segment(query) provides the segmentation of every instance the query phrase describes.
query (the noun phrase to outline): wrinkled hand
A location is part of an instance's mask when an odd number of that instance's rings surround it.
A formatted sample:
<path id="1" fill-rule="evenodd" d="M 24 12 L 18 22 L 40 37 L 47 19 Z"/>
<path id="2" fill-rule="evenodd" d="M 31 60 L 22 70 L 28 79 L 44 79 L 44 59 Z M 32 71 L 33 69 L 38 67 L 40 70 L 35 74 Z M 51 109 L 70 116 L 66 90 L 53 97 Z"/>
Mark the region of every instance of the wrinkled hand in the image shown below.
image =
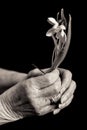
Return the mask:
<path id="1" fill-rule="evenodd" d="M 72 73 L 68 70 L 63 69 L 59 68 L 58 68 L 60 75 L 59 75 L 61 79 L 61 87 L 57 86 L 58 91 L 58 95 L 51 95 L 51 97 L 55 103 L 56 106 L 57 104 L 57 108 L 53 110 L 53 114 L 56 114 L 60 112 L 60 110 L 61 110 L 68 106 L 71 102 L 74 96 L 74 94 L 76 87 L 76 82 L 72 80 Z M 38 69 L 35 70 L 30 72 L 29 75 L 29 76 L 34 77 L 32 76 L 37 76 L 41 74 L 38 70 Z M 46 69 L 45 72 L 47 71 Z"/>
<path id="2" fill-rule="evenodd" d="M 48 113 L 51 112 L 54 114 L 58 113 L 60 110 L 64 108 L 70 104 L 73 98 L 73 95 L 76 87 L 76 83 L 72 80 L 72 75 L 70 71 L 62 69 L 56 69 L 49 73 L 43 74 L 37 69 L 32 70 L 34 71 L 29 72 L 28 76 L 29 78 L 19 82 L 19 83 L 12 87 L 6 91 L 1 95 L 0 96 L 0 102 L 4 111 L 3 112 L 3 116 L 5 113 L 6 120 L 9 120 L 9 122 L 17 120 L 23 118 L 27 116 L 39 115 L 43 115 Z M 53 98 L 55 103 L 52 103 L 52 100 Z M 60 104 L 58 104 L 58 102 L 60 99 Z M 45 72 L 48 70 L 42 70 Z"/>
<path id="3" fill-rule="evenodd" d="M 57 96 L 60 91 L 61 87 L 61 80 L 59 76 L 59 71 L 57 69 L 49 73 L 47 73 L 43 75 L 41 73 L 38 69 L 35 69 L 28 74 L 30 78 L 24 80 L 20 82 L 6 91 L 1 95 L 0 96 L 0 101 L 3 107 L 4 111 L 3 111 L 5 115 L 7 121 L 8 120 L 12 121 L 17 120 L 23 118 L 27 116 L 38 115 L 43 115 L 53 111 L 55 109 L 55 105 L 51 105 L 50 103 L 51 103 L 50 101 L 52 97 Z M 33 77 L 30 75 L 33 74 Z"/>

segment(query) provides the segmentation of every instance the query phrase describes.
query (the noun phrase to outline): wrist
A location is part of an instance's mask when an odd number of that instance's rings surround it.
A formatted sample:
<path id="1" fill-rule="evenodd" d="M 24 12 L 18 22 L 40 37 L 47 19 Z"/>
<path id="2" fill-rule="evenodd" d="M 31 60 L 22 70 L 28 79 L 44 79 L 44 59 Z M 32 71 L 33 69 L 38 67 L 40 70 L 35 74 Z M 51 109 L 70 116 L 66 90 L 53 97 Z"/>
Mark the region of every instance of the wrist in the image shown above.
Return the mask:
<path id="1" fill-rule="evenodd" d="M 10 92 L 10 88 L 9 90 L 8 90 L 1 95 L 0 96 L 0 125 L 15 121 L 23 118 L 24 117 L 20 114 L 22 113 L 17 112 L 17 114 L 13 109 L 13 105 L 14 107 L 13 103 L 14 105 L 14 94 L 13 95 L 12 97 L 12 93 L 14 93 L 14 91 L 15 90 L 11 91 Z M 11 88 L 11 89 L 15 89 L 16 88 Z"/>
<path id="2" fill-rule="evenodd" d="M 7 70 L 3 69 L 0 68 L 0 86 L 12 85 L 13 84 L 19 82 L 19 81 L 24 79 L 27 75 L 26 73 L 22 73 L 15 71 L 11 70 Z"/>
<path id="3" fill-rule="evenodd" d="M 9 88 L 21 81 L 27 78 L 27 74 L 26 73 L 22 73 L 14 71 L 4 70 L 5 69 L 0 69 L 0 94 L 1 94 Z"/>

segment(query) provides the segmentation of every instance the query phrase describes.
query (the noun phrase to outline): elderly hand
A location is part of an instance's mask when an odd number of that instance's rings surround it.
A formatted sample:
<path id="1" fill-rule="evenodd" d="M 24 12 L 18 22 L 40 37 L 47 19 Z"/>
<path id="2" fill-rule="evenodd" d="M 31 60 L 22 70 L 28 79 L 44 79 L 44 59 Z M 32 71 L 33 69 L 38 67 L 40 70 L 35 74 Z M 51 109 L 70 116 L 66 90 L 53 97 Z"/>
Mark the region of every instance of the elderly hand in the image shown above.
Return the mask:
<path id="1" fill-rule="evenodd" d="M 53 106 L 53 103 L 56 107 L 57 108 L 53 110 L 53 114 L 58 114 L 59 112 L 70 104 L 74 96 L 74 94 L 76 87 L 76 82 L 72 80 L 72 74 L 69 70 L 58 68 L 60 75 L 59 74 L 61 81 L 61 87 L 58 88 L 58 95 L 51 95 L 51 99 L 50 102 L 51 100 Z M 32 70 L 29 74 L 30 77 L 31 75 L 31 77 L 39 75 L 40 73 L 37 69 L 37 72 L 35 69 L 33 72 Z M 45 72 L 47 71 L 46 69 Z M 60 88 L 60 92 L 59 90 Z"/>
<path id="2" fill-rule="evenodd" d="M 55 109 L 55 105 L 51 105 L 51 103 L 50 101 L 52 97 L 57 96 L 61 88 L 61 81 L 59 75 L 59 71 L 57 69 L 49 73 L 42 75 L 41 74 L 38 69 L 36 69 L 32 71 L 33 75 L 34 76 L 30 78 L 22 81 L 17 84 L 6 91 L 2 94 L 0 96 L 0 104 L 1 108 L 0 115 L 5 121 L 10 122 L 23 118 L 27 116 L 38 115 L 43 115 L 53 111 Z M 37 76 L 36 77 L 36 72 L 39 75 Z M 31 71 L 30 74 L 31 76 Z"/>
<path id="3" fill-rule="evenodd" d="M 29 72 L 28 77 L 28 79 L 25 79 L 12 87 L 6 91 L 1 95 L 0 96 L 0 104 L 1 108 L 0 115 L 5 122 L 3 123 L 6 123 L 7 122 L 5 121 L 10 122 L 26 117 L 26 116 L 41 115 L 48 114 L 46 113 L 52 112 L 55 114 L 59 112 L 59 111 L 67 106 L 71 103 L 76 86 L 75 82 L 73 81 L 72 80 L 72 75 L 70 71 L 62 69 L 56 69 L 53 71 L 49 73 L 43 74 L 37 69 L 32 70 L 34 71 Z M 56 103 L 60 100 L 60 104 Z M 46 72 L 48 70 L 42 70 Z M 2 122 L 3 121 L 0 121 L 1 124 Z"/>

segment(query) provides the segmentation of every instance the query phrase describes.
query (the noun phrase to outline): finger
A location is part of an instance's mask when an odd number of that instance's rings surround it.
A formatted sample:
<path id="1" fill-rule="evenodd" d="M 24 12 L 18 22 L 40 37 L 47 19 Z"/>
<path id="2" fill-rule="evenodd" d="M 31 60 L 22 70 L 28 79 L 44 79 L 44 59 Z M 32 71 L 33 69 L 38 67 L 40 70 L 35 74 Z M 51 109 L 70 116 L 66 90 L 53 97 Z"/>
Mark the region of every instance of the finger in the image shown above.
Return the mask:
<path id="1" fill-rule="evenodd" d="M 62 109 L 66 107 L 71 103 L 74 96 L 73 94 L 65 103 L 61 104 L 59 104 L 59 109 Z"/>
<path id="2" fill-rule="evenodd" d="M 68 91 L 67 89 L 66 91 L 61 98 L 61 103 L 67 102 L 65 101 L 69 99 L 70 96 L 71 98 L 71 94 L 72 96 L 76 88 L 76 84 L 75 81 L 72 81 L 69 88 L 68 87 Z"/>
<path id="3" fill-rule="evenodd" d="M 58 95 L 61 89 L 61 82 L 60 78 L 58 79 L 57 80 L 54 84 L 53 84 L 48 87 L 43 88 L 45 89 L 40 89 L 40 95 L 43 97 L 54 97 L 56 101 L 58 99 Z"/>
<path id="4" fill-rule="evenodd" d="M 32 86 L 34 86 L 38 88 L 38 89 L 42 89 L 48 87 L 52 85 L 56 82 L 59 77 L 59 71 L 57 69 L 53 70 L 53 71 L 40 76 L 30 78 Z"/>
<path id="5" fill-rule="evenodd" d="M 62 82 L 62 86 L 61 93 L 62 95 L 69 86 L 71 82 L 72 77 L 72 73 L 68 70 L 62 69 L 59 68 L 60 73 Z"/>
<path id="6" fill-rule="evenodd" d="M 39 112 L 38 114 L 41 116 L 49 113 L 53 111 L 54 111 L 55 107 L 55 106 L 50 105 L 50 106 L 43 107 Z"/>
<path id="7" fill-rule="evenodd" d="M 62 109 L 56 108 L 58 109 L 54 109 L 53 113 L 54 115 L 58 114 L 61 110 Z"/>

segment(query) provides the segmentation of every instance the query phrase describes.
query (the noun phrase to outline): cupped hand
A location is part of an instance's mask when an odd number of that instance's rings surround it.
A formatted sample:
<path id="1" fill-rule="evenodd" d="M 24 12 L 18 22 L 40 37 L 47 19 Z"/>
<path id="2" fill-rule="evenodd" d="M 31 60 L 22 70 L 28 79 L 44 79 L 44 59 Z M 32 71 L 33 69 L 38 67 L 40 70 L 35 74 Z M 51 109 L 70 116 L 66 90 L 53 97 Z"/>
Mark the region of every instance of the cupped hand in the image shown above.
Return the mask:
<path id="1" fill-rule="evenodd" d="M 73 98 L 74 93 L 76 88 L 76 84 L 75 81 L 72 80 L 72 75 L 70 71 L 63 69 L 56 69 L 51 72 L 47 73 L 45 72 L 49 69 L 42 70 L 46 73 L 43 74 L 39 69 L 35 69 L 31 71 L 30 71 L 26 80 L 21 81 L 17 84 L 6 91 L 1 95 L 0 96 L 0 102 L 2 106 L 2 113 L 3 117 L 5 115 L 4 119 L 9 121 L 8 122 L 14 121 L 28 116 L 38 115 L 39 116 L 47 114 L 51 112 L 53 112 L 53 114 L 57 114 L 61 110 L 66 107 L 70 104 Z M 58 102 L 59 100 L 60 102 L 60 103 Z"/>
<path id="2" fill-rule="evenodd" d="M 56 95 L 58 100 L 58 93 L 60 92 L 61 88 L 61 80 L 59 76 L 59 71 L 56 69 L 51 72 L 44 74 L 43 74 L 37 69 L 35 69 L 28 74 L 30 78 L 24 79 L 26 80 L 21 81 L 17 84 L 6 91 L 1 95 L 0 96 L 0 101 L 2 105 L 3 109 L 2 111 L 4 116 L 5 113 L 5 117 L 7 121 L 8 120 L 12 121 L 16 120 L 29 116 L 38 115 L 42 115 L 46 114 L 55 110 L 55 104 L 51 104 L 51 100 L 53 96 L 54 98 Z M 34 74 L 33 75 L 33 76 L 30 75 Z"/>
<path id="3" fill-rule="evenodd" d="M 59 72 L 59 77 L 61 81 L 61 87 L 59 86 L 57 86 L 58 92 L 58 94 L 54 95 L 52 94 L 50 98 L 51 99 L 53 100 L 49 100 L 51 101 L 54 100 L 52 101 L 55 102 L 50 104 L 55 106 L 55 107 L 53 111 L 53 114 L 57 114 L 58 113 L 63 109 L 68 106 L 69 106 L 73 99 L 75 90 L 76 88 L 76 82 L 72 80 L 72 73 L 68 70 L 60 68 L 58 68 Z M 37 76 L 43 74 L 37 69 L 34 70 L 29 73 L 30 78 L 31 77 Z M 49 70 L 47 69 L 43 70 L 43 72 L 45 73 Z"/>

